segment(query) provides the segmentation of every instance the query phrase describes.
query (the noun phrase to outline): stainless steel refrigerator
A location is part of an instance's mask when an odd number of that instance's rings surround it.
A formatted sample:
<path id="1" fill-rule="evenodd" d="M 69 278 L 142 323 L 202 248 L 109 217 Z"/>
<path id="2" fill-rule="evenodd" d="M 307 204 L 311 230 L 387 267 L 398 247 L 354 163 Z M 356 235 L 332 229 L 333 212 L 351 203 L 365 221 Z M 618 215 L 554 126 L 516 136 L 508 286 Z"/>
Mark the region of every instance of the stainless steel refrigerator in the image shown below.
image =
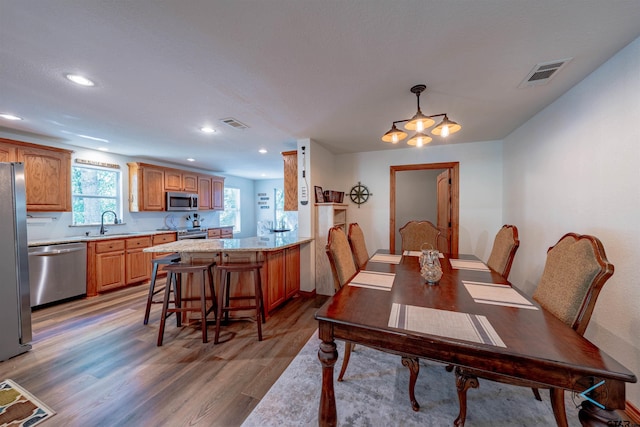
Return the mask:
<path id="1" fill-rule="evenodd" d="M 27 233 L 26 220 L 26 201 L 24 167 L 23 163 L 0 163 L 0 362 L 32 349 L 30 343 L 32 338 Z"/>

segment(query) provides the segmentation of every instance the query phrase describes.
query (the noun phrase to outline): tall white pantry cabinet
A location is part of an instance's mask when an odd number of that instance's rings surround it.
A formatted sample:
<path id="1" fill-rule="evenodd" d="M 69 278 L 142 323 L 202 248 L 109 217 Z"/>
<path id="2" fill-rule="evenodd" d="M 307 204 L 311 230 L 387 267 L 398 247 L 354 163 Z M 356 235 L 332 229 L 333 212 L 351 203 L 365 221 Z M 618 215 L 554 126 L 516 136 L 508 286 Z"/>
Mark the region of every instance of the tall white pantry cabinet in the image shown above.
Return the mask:
<path id="1" fill-rule="evenodd" d="M 315 240 L 316 250 L 316 293 L 323 295 L 334 295 L 334 290 L 333 277 L 330 264 L 326 252 L 326 247 L 329 229 L 335 226 L 341 227 L 346 235 L 347 231 L 347 205 L 335 203 L 316 203 L 316 228 Z"/>

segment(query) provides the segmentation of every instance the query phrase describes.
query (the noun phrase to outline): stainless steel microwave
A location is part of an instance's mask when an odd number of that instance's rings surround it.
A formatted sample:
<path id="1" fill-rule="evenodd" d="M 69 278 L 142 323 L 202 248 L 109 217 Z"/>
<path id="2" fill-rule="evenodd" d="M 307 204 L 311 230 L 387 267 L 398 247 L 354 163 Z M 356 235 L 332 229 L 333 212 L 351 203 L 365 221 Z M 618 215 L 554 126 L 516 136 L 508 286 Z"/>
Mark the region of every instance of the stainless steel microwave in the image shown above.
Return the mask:
<path id="1" fill-rule="evenodd" d="M 198 194 L 181 192 L 166 192 L 166 211 L 193 211 L 198 210 Z"/>

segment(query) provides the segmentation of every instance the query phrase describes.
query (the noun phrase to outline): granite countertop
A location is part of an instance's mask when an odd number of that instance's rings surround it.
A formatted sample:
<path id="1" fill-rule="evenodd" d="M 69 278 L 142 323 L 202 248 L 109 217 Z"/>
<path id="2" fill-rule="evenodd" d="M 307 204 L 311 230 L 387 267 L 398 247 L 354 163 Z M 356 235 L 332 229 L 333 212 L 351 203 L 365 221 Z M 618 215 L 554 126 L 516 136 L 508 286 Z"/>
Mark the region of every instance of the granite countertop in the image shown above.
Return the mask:
<path id="1" fill-rule="evenodd" d="M 283 233 L 277 234 L 245 238 L 223 239 L 187 239 L 163 244 L 143 249 L 144 252 L 170 252 L 193 253 L 222 252 L 263 251 L 273 251 L 309 242 L 314 239 L 310 237 L 299 237 L 295 234 Z"/>
<path id="2" fill-rule="evenodd" d="M 134 237 L 146 236 L 165 233 L 176 233 L 176 230 L 153 230 L 151 231 L 112 233 L 108 233 L 104 235 L 92 234 L 88 236 L 84 235 L 59 237 L 50 239 L 30 240 L 27 242 L 29 247 L 59 244 L 70 243 L 85 242 L 97 240 L 114 239 L 118 239 Z"/>

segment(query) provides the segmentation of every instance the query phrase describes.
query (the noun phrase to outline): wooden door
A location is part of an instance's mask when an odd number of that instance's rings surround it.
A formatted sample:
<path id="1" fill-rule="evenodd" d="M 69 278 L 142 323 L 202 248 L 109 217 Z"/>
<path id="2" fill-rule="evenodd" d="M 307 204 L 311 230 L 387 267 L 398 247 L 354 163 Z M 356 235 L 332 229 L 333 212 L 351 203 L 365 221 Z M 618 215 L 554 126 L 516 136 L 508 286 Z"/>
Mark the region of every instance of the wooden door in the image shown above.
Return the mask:
<path id="1" fill-rule="evenodd" d="M 199 176 L 198 179 L 198 189 L 199 201 L 198 210 L 212 210 L 212 182 L 210 177 L 206 176 Z"/>
<path id="2" fill-rule="evenodd" d="M 438 242 L 438 249 L 440 252 L 449 253 L 451 252 L 451 194 L 450 186 L 451 188 L 450 170 L 448 169 L 437 175 L 437 226 L 441 233 L 441 237 Z"/>
<path id="3" fill-rule="evenodd" d="M 263 295 L 263 299 L 265 296 L 265 304 L 267 311 L 271 311 L 277 307 L 285 301 L 285 259 L 284 250 L 280 250 L 278 251 L 271 251 L 267 253 L 267 291 L 268 295 Z"/>
<path id="4" fill-rule="evenodd" d="M 100 292 L 120 287 L 125 286 L 126 282 L 125 273 L 125 253 L 124 249 L 119 251 L 96 254 L 96 272 L 97 292 Z"/>
<path id="5" fill-rule="evenodd" d="M 286 152 L 282 152 L 284 163 L 284 211 L 298 211 L 298 172 L 297 151 L 288 151 Z"/>
<path id="6" fill-rule="evenodd" d="M 164 170 L 155 168 L 145 167 L 142 170 L 142 184 L 141 188 L 142 196 L 142 211 L 164 211 L 165 200 L 164 185 Z"/>
<path id="7" fill-rule="evenodd" d="M 287 300 L 299 292 L 300 288 L 300 246 L 296 246 L 285 249 L 285 297 Z"/>
<path id="8" fill-rule="evenodd" d="M 0 143 L 0 162 L 12 162 L 16 160 L 16 151 L 15 146 L 9 144 L 5 144 L 1 142 Z"/>
<path id="9" fill-rule="evenodd" d="M 36 148 L 20 146 L 16 148 L 17 161 L 24 162 L 27 210 L 34 211 L 63 212 L 71 210 L 71 165 L 70 154 Z"/>
<path id="10" fill-rule="evenodd" d="M 182 185 L 183 191 L 194 193 L 198 193 L 198 175 L 190 173 L 182 173 Z"/>
<path id="11" fill-rule="evenodd" d="M 164 189 L 172 191 L 182 191 L 182 173 L 178 170 L 165 169 L 164 174 Z"/>
<path id="12" fill-rule="evenodd" d="M 212 180 L 213 198 L 212 202 L 213 206 L 212 205 L 213 210 L 224 210 L 224 178 L 218 177 L 213 177 Z"/>

